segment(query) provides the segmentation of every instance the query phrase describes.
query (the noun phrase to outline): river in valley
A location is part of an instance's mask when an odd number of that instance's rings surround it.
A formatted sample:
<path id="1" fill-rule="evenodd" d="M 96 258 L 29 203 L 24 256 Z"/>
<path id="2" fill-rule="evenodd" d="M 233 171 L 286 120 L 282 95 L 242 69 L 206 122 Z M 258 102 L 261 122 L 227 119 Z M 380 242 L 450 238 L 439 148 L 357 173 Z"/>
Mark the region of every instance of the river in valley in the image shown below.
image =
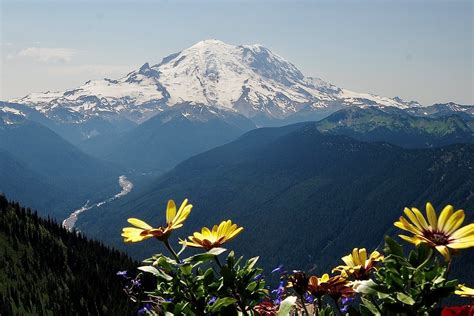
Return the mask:
<path id="1" fill-rule="evenodd" d="M 79 215 L 84 212 L 89 210 L 95 207 L 100 207 L 107 203 L 125 196 L 130 193 L 133 188 L 133 184 L 125 175 L 121 175 L 118 180 L 119 184 L 121 188 L 121 191 L 113 196 L 100 202 L 91 205 L 89 200 L 80 208 L 74 211 L 62 222 L 62 226 L 70 231 L 72 231 L 77 221 Z"/>

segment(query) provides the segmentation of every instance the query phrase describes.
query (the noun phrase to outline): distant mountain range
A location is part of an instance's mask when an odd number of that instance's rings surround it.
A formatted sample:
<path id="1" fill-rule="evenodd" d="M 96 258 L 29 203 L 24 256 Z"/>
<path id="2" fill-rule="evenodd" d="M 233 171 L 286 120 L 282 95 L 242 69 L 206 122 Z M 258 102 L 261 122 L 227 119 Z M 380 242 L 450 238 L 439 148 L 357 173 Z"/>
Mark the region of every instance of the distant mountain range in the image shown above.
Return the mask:
<path id="1" fill-rule="evenodd" d="M 29 206 L 34 207 L 51 215 L 61 217 L 72 208 L 85 203 L 85 201 L 120 191 L 117 181 L 120 174 L 120 169 L 113 165 L 87 155 L 42 124 L 24 119 L 18 121 L 14 124 L 0 124 L 0 175 L 2 175 L 0 183 L 0 193 L 5 192 L 10 198 L 21 200 Z"/>
<path id="2" fill-rule="evenodd" d="M 118 137 L 112 139 L 106 136 L 99 136 L 86 141 L 80 146 L 83 150 L 102 159 L 114 162 L 134 171 L 149 172 L 162 172 L 167 171 L 186 158 L 231 141 L 248 131 L 257 127 L 252 121 L 237 113 L 202 105 L 181 104 L 172 107 L 168 110 L 160 113 L 131 130 L 123 133 Z"/>
<path id="3" fill-rule="evenodd" d="M 446 111 L 442 116 L 440 112 L 433 111 L 431 106 L 425 109 L 437 114 L 420 116 L 410 111 L 393 108 L 385 108 L 381 109 L 376 107 L 361 108 L 357 107 L 348 107 L 340 110 L 317 122 L 318 131 L 334 134 L 346 135 L 362 141 L 382 141 L 408 148 L 419 148 L 438 147 L 458 143 L 474 143 L 474 116 L 470 116 L 467 112 L 462 112 L 463 116 L 453 111 Z"/>

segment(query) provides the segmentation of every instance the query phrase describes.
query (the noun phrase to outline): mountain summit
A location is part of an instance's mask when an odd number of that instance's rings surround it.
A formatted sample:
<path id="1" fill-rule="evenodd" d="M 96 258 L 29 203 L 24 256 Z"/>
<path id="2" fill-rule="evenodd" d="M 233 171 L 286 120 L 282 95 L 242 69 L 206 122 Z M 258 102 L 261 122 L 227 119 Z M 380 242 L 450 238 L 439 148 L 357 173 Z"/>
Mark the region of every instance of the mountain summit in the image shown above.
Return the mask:
<path id="1" fill-rule="evenodd" d="M 78 88 L 61 92 L 34 93 L 11 101 L 30 105 L 50 118 L 64 122 L 81 122 L 95 116 L 125 118 L 137 122 L 141 122 L 171 106 L 185 102 L 207 105 L 235 111 L 249 118 L 262 117 L 273 119 L 282 119 L 301 111 L 311 111 L 321 109 L 341 108 L 349 105 L 364 106 L 392 106 L 400 108 L 406 108 L 419 105 L 418 103 L 406 102 L 398 98 L 393 99 L 364 93 L 358 93 L 339 88 L 318 78 L 305 77 L 294 65 L 261 45 L 230 45 L 218 40 L 204 40 L 180 52 L 167 56 L 158 64 L 151 66 L 146 62 L 141 68 L 117 80 L 105 79 L 88 81 Z"/>

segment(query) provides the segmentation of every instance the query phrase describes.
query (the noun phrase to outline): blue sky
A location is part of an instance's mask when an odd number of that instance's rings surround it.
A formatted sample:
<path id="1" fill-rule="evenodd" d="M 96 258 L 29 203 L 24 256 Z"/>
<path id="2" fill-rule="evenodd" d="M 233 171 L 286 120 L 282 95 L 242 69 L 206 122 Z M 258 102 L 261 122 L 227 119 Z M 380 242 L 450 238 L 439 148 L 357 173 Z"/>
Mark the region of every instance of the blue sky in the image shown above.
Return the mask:
<path id="1" fill-rule="evenodd" d="M 233 1 L 226 0 L 152 1 L 14 1 L 0 0 L 1 22 L 0 34 L 1 64 L 0 100 L 23 96 L 30 92 L 73 88 L 90 79 L 119 77 L 147 62 L 157 63 L 167 55 L 181 50 L 203 39 L 214 38 L 233 44 L 248 44 L 259 43 L 271 49 L 293 63 L 306 75 L 319 77 L 338 86 L 361 92 L 368 92 L 391 97 L 397 96 L 427 104 L 450 101 L 474 104 L 473 58 L 474 42 L 473 32 L 474 6 L 472 1 Z"/>

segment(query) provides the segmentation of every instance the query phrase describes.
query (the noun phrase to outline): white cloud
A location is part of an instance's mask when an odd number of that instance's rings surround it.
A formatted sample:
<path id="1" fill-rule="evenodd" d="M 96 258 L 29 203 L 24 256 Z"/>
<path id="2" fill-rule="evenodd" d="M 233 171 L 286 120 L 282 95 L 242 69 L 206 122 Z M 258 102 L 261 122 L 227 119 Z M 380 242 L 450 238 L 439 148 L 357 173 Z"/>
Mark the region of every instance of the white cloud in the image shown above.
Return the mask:
<path id="1" fill-rule="evenodd" d="M 33 58 L 38 61 L 45 62 L 70 62 L 72 58 L 78 51 L 73 49 L 67 48 L 52 48 L 30 47 L 20 51 L 17 56 Z"/>

